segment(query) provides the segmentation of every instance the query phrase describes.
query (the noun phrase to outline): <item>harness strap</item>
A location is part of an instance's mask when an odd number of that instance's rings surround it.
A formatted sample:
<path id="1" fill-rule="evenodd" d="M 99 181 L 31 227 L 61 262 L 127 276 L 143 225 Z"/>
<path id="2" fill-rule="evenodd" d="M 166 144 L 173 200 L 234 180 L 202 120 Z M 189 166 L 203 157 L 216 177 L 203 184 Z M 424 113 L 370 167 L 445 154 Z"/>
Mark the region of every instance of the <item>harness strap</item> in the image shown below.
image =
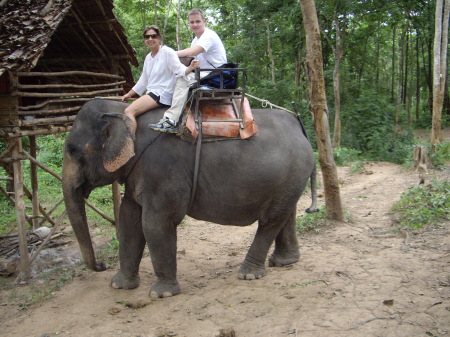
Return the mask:
<path id="1" fill-rule="evenodd" d="M 200 158 L 202 142 L 202 123 L 201 112 L 198 110 L 199 111 L 198 116 L 198 135 L 196 149 L 196 154 L 195 158 L 194 171 L 193 182 L 190 200 L 187 213 L 189 213 L 189 212 L 191 208 L 195 197 L 198 180 L 198 175 L 200 162 Z"/>

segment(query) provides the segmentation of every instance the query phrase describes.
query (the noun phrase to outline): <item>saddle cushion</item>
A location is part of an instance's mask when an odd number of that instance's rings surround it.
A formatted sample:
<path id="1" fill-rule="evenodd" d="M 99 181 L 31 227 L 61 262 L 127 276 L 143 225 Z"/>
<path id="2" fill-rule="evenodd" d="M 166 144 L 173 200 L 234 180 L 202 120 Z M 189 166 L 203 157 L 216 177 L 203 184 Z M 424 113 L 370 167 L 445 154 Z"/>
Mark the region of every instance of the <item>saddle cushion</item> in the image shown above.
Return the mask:
<path id="1" fill-rule="evenodd" d="M 258 132 L 257 124 L 254 121 L 249 102 L 245 97 L 242 109 L 242 122 L 243 128 L 240 127 L 240 122 L 229 121 L 225 122 L 221 121 L 207 121 L 210 120 L 231 120 L 237 118 L 232 103 L 230 99 L 219 100 L 201 100 L 199 106 L 202 116 L 202 136 L 225 137 L 246 139 Z M 198 132 L 194 118 L 192 114 L 192 109 L 189 109 L 185 125 L 195 139 L 198 137 Z M 239 108 L 241 101 L 240 99 L 234 99 L 235 107 Z"/>

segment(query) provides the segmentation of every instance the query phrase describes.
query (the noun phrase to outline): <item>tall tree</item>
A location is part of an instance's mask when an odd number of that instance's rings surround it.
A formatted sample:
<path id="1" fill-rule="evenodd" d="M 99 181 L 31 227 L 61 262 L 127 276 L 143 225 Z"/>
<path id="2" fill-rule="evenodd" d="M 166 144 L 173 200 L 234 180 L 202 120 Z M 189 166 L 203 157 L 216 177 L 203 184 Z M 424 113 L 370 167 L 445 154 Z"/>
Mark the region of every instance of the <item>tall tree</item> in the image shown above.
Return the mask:
<path id="1" fill-rule="evenodd" d="M 271 80 L 272 84 L 275 84 L 275 61 L 273 55 L 271 44 L 270 22 L 270 21 L 270 19 L 264 20 L 264 22 L 266 27 L 267 41 L 267 49 L 268 55 L 271 65 Z"/>
<path id="2" fill-rule="evenodd" d="M 333 220 L 344 221 L 344 216 L 342 207 L 338 182 L 337 171 L 333 156 L 330 137 L 325 90 L 325 84 L 323 72 L 322 46 L 321 44 L 318 20 L 314 0 L 300 0 L 300 4 L 303 16 L 303 20 L 306 36 L 307 58 L 307 70 L 309 82 L 310 94 L 310 102 L 314 118 L 314 126 L 316 131 L 317 143 L 319 154 L 319 160 L 323 174 L 326 206 L 326 217 Z"/>
<path id="3" fill-rule="evenodd" d="M 431 144 L 434 145 L 442 142 L 442 135 L 441 131 L 442 119 L 442 111 L 444 96 L 446 77 L 447 52 L 448 46 L 448 29 L 450 5 L 450 0 L 437 0 L 436 3 L 435 26 L 435 34 L 433 55 L 434 59 L 433 84 L 433 114 L 432 123 Z"/>

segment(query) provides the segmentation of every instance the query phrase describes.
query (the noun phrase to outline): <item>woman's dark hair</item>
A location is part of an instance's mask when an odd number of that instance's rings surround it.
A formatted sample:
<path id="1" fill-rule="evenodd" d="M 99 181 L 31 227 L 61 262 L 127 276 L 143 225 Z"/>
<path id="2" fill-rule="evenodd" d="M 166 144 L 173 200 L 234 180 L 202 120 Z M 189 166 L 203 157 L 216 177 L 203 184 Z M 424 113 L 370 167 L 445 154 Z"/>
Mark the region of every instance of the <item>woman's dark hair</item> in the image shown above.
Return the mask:
<path id="1" fill-rule="evenodd" d="M 154 30 L 160 39 L 162 40 L 162 35 L 161 37 L 160 28 L 159 30 L 158 26 L 154 25 L 152 25 L 148 26 L 144 31 L 143 36 L 144 38 L 148 30 Z"/>

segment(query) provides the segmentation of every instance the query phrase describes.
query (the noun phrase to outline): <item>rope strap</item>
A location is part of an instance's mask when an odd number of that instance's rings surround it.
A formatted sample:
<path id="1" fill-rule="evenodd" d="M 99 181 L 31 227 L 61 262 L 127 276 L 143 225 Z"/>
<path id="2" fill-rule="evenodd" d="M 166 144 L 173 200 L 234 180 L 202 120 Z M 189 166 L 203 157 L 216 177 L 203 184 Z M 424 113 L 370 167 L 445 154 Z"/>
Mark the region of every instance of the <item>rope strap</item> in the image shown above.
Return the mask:
<path id="1" fill-rule="evenodd" d="M 278 109 L 286 111 L 296 116 L 298 114 L 294 112 L 283 107 L 278 106 L 274 104 L 267 100 L 256 97 L 247 93 L 245 93 L 245 95 L 250 97 L 261 102 L 262 102 L 262 106 L 265 108 L 269 105 L 271 110 L 274 107 Z"/>

